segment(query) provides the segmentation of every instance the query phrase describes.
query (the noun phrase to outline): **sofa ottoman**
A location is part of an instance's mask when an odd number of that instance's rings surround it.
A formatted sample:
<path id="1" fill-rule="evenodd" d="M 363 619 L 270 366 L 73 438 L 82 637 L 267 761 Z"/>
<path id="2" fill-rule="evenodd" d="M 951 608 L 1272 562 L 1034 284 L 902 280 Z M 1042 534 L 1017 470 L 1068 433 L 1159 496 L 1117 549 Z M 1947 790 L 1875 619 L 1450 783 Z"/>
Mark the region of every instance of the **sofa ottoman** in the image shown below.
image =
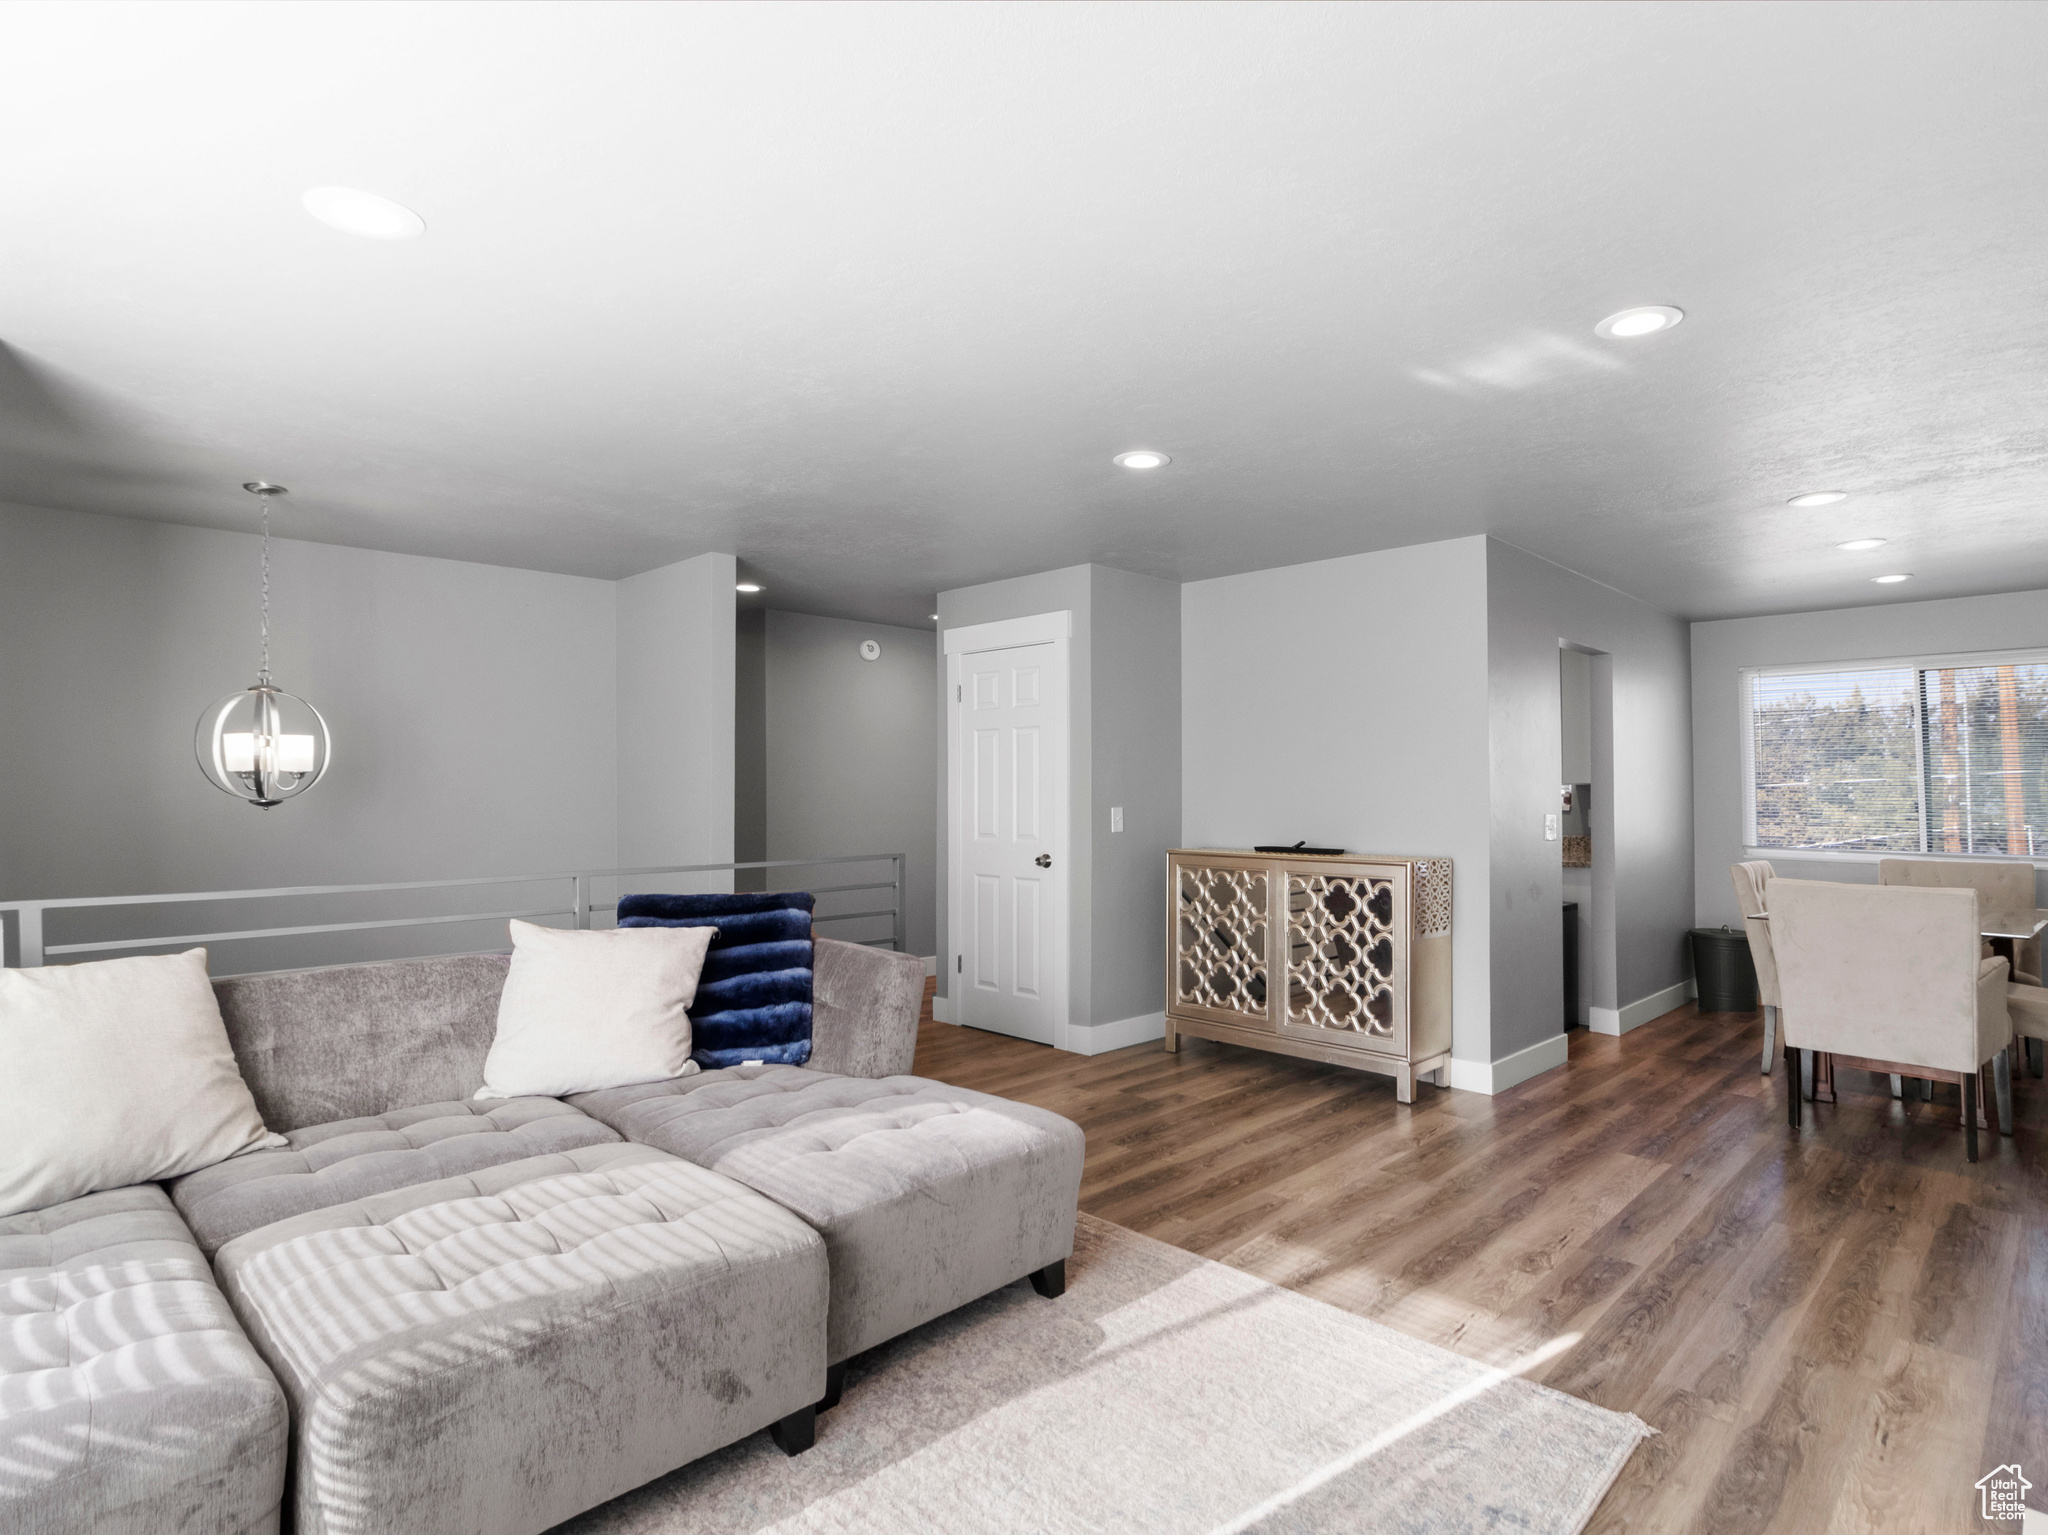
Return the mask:
<path id="1" fill-rule="evenodd" d="M 173 1202 L 208 1255 L 236 1236 L 283 1219 L 372 1195 L 544 1155 L 619 1141 L 618 1134 L 556 1099 L 535 1097 L 505 1100 L 435 1103 L 287 1131 L 287 1147 L 250 1151 L 168 1182 Z"/>
<path id="2" fill-rule="evenodd" d="M 823 1237 L 832 1269 L 828 1357 L 833 1365 L 1030 1273 L 1053 1285 L 1072 1249 L 1084 1148 L 1080 1127 L 1048 1111 L 917 1077 L 855 1078 L 777 1064 L 728 1068 L 672 1080 L 573 1096 L 569 1101 L 630 1139 L 735 1179 L 799 1216 Z"/>
<path id="3" fill-rule="evenodd" d="M 0 1218 L 0 1528 L 12 1535 L 91 1531 L 95 1535 L 247 1535 L 278 1530 L 286 1460 L 286 1401 L 274 1377 L 247 1341 L 202 1256 L 160 1188 L 145 1185 L 88 1195 L 44 1210 Z"/>
<path id="4" fill-rule="evenodd" d="M 298 1535 L 530 1535 L 767 1425 L 806 1438 L 825 1375 L 826 1254 L 817 1235 L 778 1205 L 725 1178 L 649 1147 L 592 1146 L 309 1212 L 232 1239 L 215 1258 L 224 1290 L 292 1403 L 292 1502 Z"/>

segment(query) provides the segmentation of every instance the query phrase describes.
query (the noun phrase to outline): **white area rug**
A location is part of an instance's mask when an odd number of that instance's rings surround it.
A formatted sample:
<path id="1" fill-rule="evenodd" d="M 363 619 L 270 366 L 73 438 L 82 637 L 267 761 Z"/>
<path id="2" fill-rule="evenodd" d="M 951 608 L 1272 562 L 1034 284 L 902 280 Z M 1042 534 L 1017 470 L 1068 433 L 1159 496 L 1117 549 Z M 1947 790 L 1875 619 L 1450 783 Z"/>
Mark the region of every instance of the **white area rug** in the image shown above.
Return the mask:
<path id="1" fill-rule="evenodd" d="M 557 1528 L 578 1535 L 796 1535 L 800 1532 L 973 1535 L 1276 1532 L 1578 1532 L 1648 1429 L 1636 1418 L 1595 1407 L 1084 1214 L 1063 1298 L 1046 1302 L 1022 1284 L 981 1300 L 854 1361 L 842 1405 L 820 1417 L 816 1447 L 790 1460 L 761 1433 Z"/>

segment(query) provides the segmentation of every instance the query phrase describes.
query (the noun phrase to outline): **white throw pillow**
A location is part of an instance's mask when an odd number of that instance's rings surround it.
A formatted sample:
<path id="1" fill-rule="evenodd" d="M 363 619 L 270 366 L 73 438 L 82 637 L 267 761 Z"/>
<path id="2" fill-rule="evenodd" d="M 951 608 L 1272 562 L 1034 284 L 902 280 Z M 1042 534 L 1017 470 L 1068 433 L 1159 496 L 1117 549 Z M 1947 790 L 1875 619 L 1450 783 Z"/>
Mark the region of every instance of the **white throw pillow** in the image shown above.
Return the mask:
<path id="1" fill-rule="evenodd" d="M 513 953 L 478 1099 L 562 1095 L 684 1076 L 696 1072 L 688 1011 L 715 927 L 641 928 L 583 931 L 548 928 L 515 920 L 510 923 Z"/>
<path id="2" fill-rule="evenodd" d="M 41 1208 L 92 1192 L 163 1179 L 211 1165 L 241 1152 L 286 1142 L 267 1131 L 234 1058 L 200 948 L 177 954 L 0 971 L 0 1216 Z"/>

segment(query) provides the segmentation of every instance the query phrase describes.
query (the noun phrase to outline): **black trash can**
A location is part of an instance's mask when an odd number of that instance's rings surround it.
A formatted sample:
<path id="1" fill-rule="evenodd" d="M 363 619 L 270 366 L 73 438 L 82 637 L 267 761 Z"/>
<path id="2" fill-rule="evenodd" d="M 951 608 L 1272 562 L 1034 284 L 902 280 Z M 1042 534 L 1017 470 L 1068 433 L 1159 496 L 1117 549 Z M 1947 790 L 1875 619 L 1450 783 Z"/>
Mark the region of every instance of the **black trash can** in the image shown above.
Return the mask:
<path id="1" fill-rule="evenodd" d="M 1694 969 L 1698 993 L 1698 1007 L 1701 1012 L 1750 1012 L 1758 1006 L 1758 985 L 1746 933 L 1741 929 L 1723 928 L 1694 928 L 1690 934 Z"/>

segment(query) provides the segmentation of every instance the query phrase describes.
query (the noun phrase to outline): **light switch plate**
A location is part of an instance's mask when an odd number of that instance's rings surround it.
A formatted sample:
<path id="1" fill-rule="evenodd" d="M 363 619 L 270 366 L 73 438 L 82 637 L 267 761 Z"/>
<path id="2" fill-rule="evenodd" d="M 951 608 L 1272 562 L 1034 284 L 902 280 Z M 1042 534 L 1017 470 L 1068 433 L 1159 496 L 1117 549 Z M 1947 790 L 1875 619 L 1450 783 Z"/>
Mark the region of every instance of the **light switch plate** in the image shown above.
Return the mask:
<path id="1" fill-rule="evenodd" d="M 1559 837 L 1559 825 L 1560 819 L 1558 814 L 1553 813 L 1545 815 L 1544 822 L 1544 828 L 1545 840 L 1556 841 Z"/>
<path id="2" fill-rule="evenodd" d="M 1124 812 L 1122 807 L 1114 806 L 1110 808 L 1110 833 L 1122 833 L 1124 829 Z"/>

